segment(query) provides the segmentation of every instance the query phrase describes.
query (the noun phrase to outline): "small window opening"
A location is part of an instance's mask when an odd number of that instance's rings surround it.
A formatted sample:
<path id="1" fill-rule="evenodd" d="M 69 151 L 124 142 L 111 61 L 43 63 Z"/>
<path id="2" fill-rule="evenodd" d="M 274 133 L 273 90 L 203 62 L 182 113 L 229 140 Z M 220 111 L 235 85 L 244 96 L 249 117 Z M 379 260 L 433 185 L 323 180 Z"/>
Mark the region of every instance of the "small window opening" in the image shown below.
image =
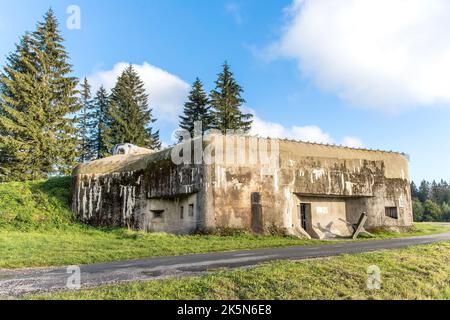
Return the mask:
<path id="1" fill-rule="evenodd" d="M 194 204 L 189 204 L 189 217 L 194 217 Z"/>
<path id="2" fill-rule="evenodd" d="M 397 207 L 387 207 L 386 206 L 385 211 L 386 216 L 394 219 L 398 219 L 398 211 Z"/>
<path id="3" fill-rule="evenodd" d="M 181 206 L 180 211 L 180 219 L 184 219 L 184 208 L 185 207 Z"/>
<path id="4" fill-rule="evenodd" d="M 154 219 L 163 218 L 164 210 L 152 210 L 151 212 L 153 213 L 153 217 Z"/>

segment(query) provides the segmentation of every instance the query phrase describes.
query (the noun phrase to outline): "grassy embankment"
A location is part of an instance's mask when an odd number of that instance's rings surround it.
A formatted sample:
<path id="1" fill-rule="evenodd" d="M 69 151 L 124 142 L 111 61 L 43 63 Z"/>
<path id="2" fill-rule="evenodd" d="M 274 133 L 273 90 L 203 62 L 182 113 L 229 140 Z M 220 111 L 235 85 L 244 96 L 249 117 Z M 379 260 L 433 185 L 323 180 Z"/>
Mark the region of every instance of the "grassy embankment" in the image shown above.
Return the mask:
<path id="1" fill-rule="evenodd" d="M 223 237 L 217 236 L 179 236 L 164 234 L 148 234 L 118 228 L 110 229 L 102 229 L 86 226 L 76 222 L 69 207 L 70 178 L 56 178 L 45 181 L 21 182 L 0 184 L 0 268 L 16 268 L 84 264 L 158 256 L 177 255 L 218 251 L 316 244 L 324 242 L 298 239 L 294 237 L 272 236 L 259 236 L 244 234 Z M 386 238 L 430 234 L 446 231 L 447 227 L 428 224 L 419 224 L 414 232 L 403 234 L 379 233 L 376 238 Z"/>
<path id="2" fill-rule="evenodd" d="M 107 286 L 90 289 L 25 298 L 38 299 L 187 299 L 314 299 L 450 299 L 450 242 L 381 252 L 343 256 L 296 262 L 287 261 L 271 263 L 250 269 L 214 272 L 203 276 L 177 279 L 150 281 Z M 381 290 L 368 290 L 367 285 L 368 274 L 366 269 L 373 264 L 381 269 Z"/>

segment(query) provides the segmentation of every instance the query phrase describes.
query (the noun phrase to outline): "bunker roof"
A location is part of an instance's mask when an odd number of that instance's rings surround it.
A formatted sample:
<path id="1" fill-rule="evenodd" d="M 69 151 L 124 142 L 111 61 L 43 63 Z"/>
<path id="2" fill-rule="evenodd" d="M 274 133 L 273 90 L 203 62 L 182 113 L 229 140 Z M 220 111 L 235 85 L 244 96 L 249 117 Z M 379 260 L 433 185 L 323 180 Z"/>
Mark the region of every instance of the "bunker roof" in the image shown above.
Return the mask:
<path id="1" fill-rule="evenodd" d="M 310 156 L 335 156 L 344 158 L 348 157 L 353 159 L 357 158 L 362 159 L 368 158 L 372 159 L 395 158 L 402 157 L 409 161 L 409 157 L 407 154 L 393 151 L 386 151 L 375 149 L 351 147 L 341 145 L 310 142 L 292 139 L 274 138 L 246 135 L 235 135 L 247 138 L 254 138 L 266 140 L 273 140 L 278 141 L 280 148 L 280 153 L 284 150 L 291 150 L 286 144 L 292 144 L 298 147 L 306 147 Z M 93 161 L 88 163 L 80 164 L 73 170 L 73 175 L 88 174 L 107 174 L 117 172 L 125 172 L 141 170 L 145 169 L 150 163 L 165 160 L 171 160 L 171 153 L 176 144 L 165 149 L 151 154 L 142 154 L 116 155 Z"/>

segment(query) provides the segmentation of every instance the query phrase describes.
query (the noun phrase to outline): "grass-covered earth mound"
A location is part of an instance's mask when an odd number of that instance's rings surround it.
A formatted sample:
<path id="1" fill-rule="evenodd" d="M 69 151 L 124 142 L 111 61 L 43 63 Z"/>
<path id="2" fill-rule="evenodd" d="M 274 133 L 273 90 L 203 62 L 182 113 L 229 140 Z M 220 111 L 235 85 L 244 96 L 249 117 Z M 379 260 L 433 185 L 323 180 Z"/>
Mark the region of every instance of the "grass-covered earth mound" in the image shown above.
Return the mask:
<path id="1" fill-rule="evenodd" d="M 63 177 L 46 180 L 19 182 L 0 183 L 0 228 L 26 229 L 57 228 L 75 223 L 75 218 L 70 209 L 69 203 L 71 186 L 71 177 Z"/>

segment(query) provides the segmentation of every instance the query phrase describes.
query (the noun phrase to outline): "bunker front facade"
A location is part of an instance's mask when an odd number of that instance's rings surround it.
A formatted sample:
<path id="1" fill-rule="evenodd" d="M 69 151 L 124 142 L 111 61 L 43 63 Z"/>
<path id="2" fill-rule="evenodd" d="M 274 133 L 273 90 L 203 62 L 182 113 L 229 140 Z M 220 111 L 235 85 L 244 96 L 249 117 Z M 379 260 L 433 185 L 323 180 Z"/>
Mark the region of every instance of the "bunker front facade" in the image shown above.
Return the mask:
<path id="1" fill-rule="evenodd" d="M 363 212 L 368 215 L 366 230 L 380 229 L 400 230 L 411 227 L 413 222 L 408 161 L 404 154 L 283 140 L 267 139 L 244 136 L 233 136 L 209 135 L 199 143 L 203 152 L 200 162 L 194 152 L 187 158 L 184 150 L 180 153 L 190 161 L 174 161 L 174 155 L 179 156 L 180 145 L 162 151 L 139 154 L 121 154 L 77 166 L 73 173 L 72 209 L 83 222 L 98 226 L 119 226 L 151 232 L 164 232 L 184 234 L 224 228 L 243 229 L 259 234 L 282 233 L 317 238 L 347 237 L 351 235 Z M 194 147 L 195 141 L 184 145 Z"/>

